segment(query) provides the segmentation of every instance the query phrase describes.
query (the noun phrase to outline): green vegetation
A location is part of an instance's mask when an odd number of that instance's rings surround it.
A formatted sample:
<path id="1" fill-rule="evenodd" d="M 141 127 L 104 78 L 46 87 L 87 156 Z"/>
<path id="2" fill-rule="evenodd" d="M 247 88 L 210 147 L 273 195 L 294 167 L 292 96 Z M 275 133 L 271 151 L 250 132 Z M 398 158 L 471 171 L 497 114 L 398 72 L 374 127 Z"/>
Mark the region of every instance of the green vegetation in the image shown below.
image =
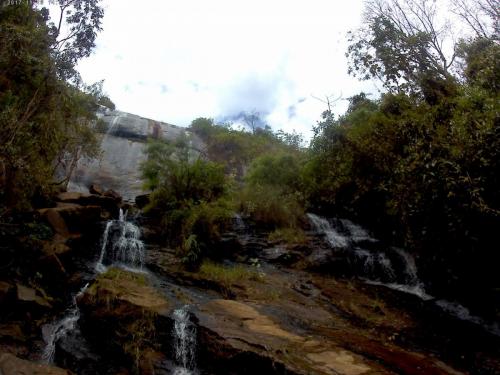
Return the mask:
<path id="1" fill-rule="evenodd" d="M 61 6 L 61 21 L 58 27 L 50 21 L 47 10 L 30 1 L 1 2 L 0 10 L 0 207 L 6 207 L 5 213 L 14 208 L 25 209 L 59 184 L 66 183 L 79 157 L 97 154 L 97 146 L 92 128 L 94 124 L 96 103 L 103 98 L 98 86 L 84 87 L 74 68 L 78 59 L 90 55 L 103 13 L 97 0 L 77 1 L 60 1 L 56 2 Z M 66 25 L 70 31 L 70 36 L 61 35 L 61 24 Z M 70 17 L 66 11 L 72 12 Z"/>
<path id="2" fill-rule="evenodd" d="M 436 25 L 435 3 L 423 0 L 410 2 L 420 6 L 410 9 L 403 1 L 367 1 L 366 28 L 352 35 L 348 55 L 351 60 L 351 72 L 363 79 L 380 79 L 388 91 L 378 99 L 369 99 L 365 93 L 352 97 L 347 112 L 337 119 L 327 110 L 317 127 L 304 173 L 308 182 L 306 189 L 307 200 L 312 207 L 346 213 L 389 233 L 399 233 L 398 241 L 419 254 L 428 278 L 441 286 L 451 283 L 459 290 L 474 285 L 483 291 L 500 282 L 492 264 L 498 263 L 499 252 L 493 248 L 495 228 L 500 224 L 499 175 L 500 167 L 499 98 L 498 83 L 500 77 L 498 31 L 489 29 L 486 22 L 475 37 L 461 40 L 455 45 L 456 56 L 451 61 L 441 49 L 443 33 L 437 34 L 428 25 Z M 457 278 L 450 281 L 443 269 Z"/>
<path id="3" fill-rule="evenodd" d="M 148 160 L 142 166 L 146 189 L 152 190 L 150 204 L 145 210 L 154 216 L 160 217 L 162 232 L 167 242 L 178 249 L 181 256 L 186 263 L 200 262 L 206 255 L 215 254 L 222 231 L 227 228 L 236 210 L 248 214 L 256 224 L 270 229 L 285 228 L 298 228 L 304 213 L 297 182 L 304 152 L 299 149 L 300 135 L 281 132 L 275 134 L 268 129 L 261 130 L 257 129 L 252 133 L 232 129 L 226 125 L 215 125 L 212 120 L 201 118 L 193 121 L 191 130 L 207 143 L 209 160 L 190 148 L 188 138 L 182 138 L 173 143 L 152 140 L 147 147 Z"/>
<path id="4" fill-rule="evenodd" d="M 218 241 L 222 230 L 230 220 L 232 213 L 228 196 L 230 185 L 229 180 L 225 177 L 222 165 L 204 159 L 189 148 L 187 139 L 180 139 L 173 144 L 154 140 L 149 143 L 146 152 L 149 158 L 142 166 L 143 175 L 146 182 L 145 186 L 153 191 L 149 204 L 145 210 L 161 217 L 161 228 L 167 242 L 176 247 L 186 262 L 196 262 L 200 260 L 200 254 L 208 252 Z"/>
<path id="5" fill-rule="evenodd" d="M 337 117 L 327 110 L 317 125 L 309 149 L 301 149 L 301 138 L 296 135 L 252 127 L 252 132 L 232 129 L 229 125 L 216 125 L 212 119 L 201 118 L 193 121 L 191 130 L 207 144 L 207 158 L 218 163 L 218 170 L 233 178 L 230 190 L 234 209 L 247 215 L 259 227 L 271 231 L 270 239 L 288 242 L 303 242 L 303 235 L 300 230 L 305 209 L 350 216 L 393 238 L 395 243 L 405 246 L 419 255 L 423 265 L 424 277 L 444 288 L 451 282 L 457 290 L 468 285 L 488 286 L 499 285 L 493 265 L 498 263 L 499 252 L 493 248 L 495 228 L 500 224 L 499 178 L 500 174 L 499 98 L 500 50 L 498 43 L 498 14 L 487 0 L 471 7 L 456 1 L 452 10 L 471 26 L 476 36 L 446 40 L 446 33 L 439 30 L 436 2 L 424 0 L 414 0 L 408 3 L 397 0 L 374 0 L 366 2 L 365 27 L 351 34 L 347 55 L 350 61 L 350 72 L 362 79 L 378 79 L 386 90 L 378 99 L 362 93 L 349 98 L 347 113 Z M 190 247 L 196 247 L 198 236 L 191 239 L 192 226 L 179 237 L 187 239 Z M 454 42 L 455 53 L 450 57 L 442 45 Z M 443 268 L 457 276 L 455 281 L 449 281 Z M 227 183 L 220 178 L 216 191 L 222 191 Z M 483 21 L 481 14 L 493 16 L 492 22 Z M 208 189 L 215 189 L 209 177 Z M 165 202 L 174 201 L 169 194 Z"/>
<path id="6" fill-rule="evenodd" d="M 244 283 L 250 280 L 258 281 L 263 277 L 257 270 L 241 265 L 236 265 L 228 266 L 208 261 L 204 261 L 201 265 L 198 273 L 205 279 L 217 282 L 226 289 L 229 290 L 232 285 L 236 283 Z"/>

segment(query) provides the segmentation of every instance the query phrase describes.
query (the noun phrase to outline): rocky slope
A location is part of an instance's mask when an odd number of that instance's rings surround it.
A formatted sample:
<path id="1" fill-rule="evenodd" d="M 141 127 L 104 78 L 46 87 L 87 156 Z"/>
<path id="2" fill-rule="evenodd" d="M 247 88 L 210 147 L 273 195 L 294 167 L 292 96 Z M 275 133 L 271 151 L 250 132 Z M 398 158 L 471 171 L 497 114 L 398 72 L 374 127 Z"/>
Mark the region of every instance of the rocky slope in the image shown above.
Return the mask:
<path id="1" fill-rule="evenodd" d="M 125 112 L 108 110 L 107 112 L 99 113 L 102 134 L 99 135 L 101 144 L 99 157 L 91 160 L 80 160 L 72 175 L 68 188 L 70 191 L 86 192 L 91 184 L 96 184 L 104 188 L 119 191 L 125 200 L 133 201 L 135 197 L 143 192 L 138 166 L 145 158 L 143 151 L 148 138 L 154 138 L 174 141 L 182 136 L 186 136 L 193 151 L 198 152 L 203 152 L 205 146 L 199 137 L 183 128 L 178 126 L 145 118 Z"/>

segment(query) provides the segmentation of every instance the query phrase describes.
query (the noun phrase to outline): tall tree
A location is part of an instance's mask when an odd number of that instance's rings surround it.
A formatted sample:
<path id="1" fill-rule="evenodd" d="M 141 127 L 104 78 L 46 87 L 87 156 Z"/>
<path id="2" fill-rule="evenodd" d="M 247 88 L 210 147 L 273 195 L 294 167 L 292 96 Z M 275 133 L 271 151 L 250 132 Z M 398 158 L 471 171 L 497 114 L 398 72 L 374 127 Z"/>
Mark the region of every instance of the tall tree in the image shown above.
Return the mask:
<path id="1" fill-rule="evenodd" d="M 350 33 L 349 39 L 350 43 L 347 54 L 351 62 L 349 72 L 364 79 L 376 78 L 382 81 L 385 88 L 392 92 L 399 92 L 428 95 L 430 90 L 443 88 L 448 83 L 452 83 L 454 79 L 451 69 L 456 57 L 449 25 L 449 21 L 438 16 L 438 6 L 436 1 L 428 0 L 367 0 L 364 15 L 366 26 L 354 33 Z M 446 49 L 452 44 L 451 53 Z"/>
<path id="2" fill-rule="evenodd" d="M 65 160 L 73 161 L 81 155 L 96 153 L 96 144 L 91 128 L 94 122 L 97 96 L 85 92 L 85 86 L 70 84 L 67 79 L 77 82 L 74 66 L 78 59 L 90 53 L 95 37 L 89 29 L 85 32 L 87 38 L 76 32 L 73 39 L 67 39 L 70 46 L 63 51 L 58 49 L 57 34 L 53 25 L 50 21 L 47 9 L 39 7 L 36 1 L 21 1 L 16 3 L 4 1 L 0 8 L 0 167 L 2 175 L 0 179 L 0 205 L 27 207 L 35 193 L 50 186 L 55 169 Z M 71 13 L 74 9 L 85 11 L 87 6 L 96 6 L 96 1 L 73 1 Z M 80 13 L 73 23 L 86 25 L 88 21 L 82 21 L 84 15 Z M 88 11 L 100 20 L 102 13 L 93 13 Z M 69 19 L 73 14 L 68 15 L 69 7 L 66 11 L 66 15 Z M 85 30 L 85 25 L 78 29 Z"/>

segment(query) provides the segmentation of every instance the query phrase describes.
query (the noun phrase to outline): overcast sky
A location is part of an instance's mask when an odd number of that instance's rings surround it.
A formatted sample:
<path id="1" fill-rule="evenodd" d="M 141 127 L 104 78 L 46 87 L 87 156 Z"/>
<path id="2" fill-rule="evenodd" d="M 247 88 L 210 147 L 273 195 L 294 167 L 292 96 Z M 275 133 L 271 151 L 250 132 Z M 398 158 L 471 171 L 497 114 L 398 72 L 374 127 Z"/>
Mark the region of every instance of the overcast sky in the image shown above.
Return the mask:
<path id="1" fill-rule="evenodd" d="M 141 0 L 104 0 L 105 13 L 102 32 L 98 36 L 96 49 L 93 55 L 79 64 L 79 70 L 87 84 L 105 79 L 104 89 L 120 110 L 187 127 L 196 117 L 232 118 L 243 111 L 257 111 L 273 129 L 296 130 L 309 137 L 312 126 L 316 124 L 327 105 L 313 98 L 328 95 L 348 97 L 362 90 L 376 93 L 374 83 L 362 82 L 347 75 L 347 62 L 345 56 L 347 31 L 359 27 L 361 20 L 362 0 L 339 1 L 325 0 L 258 0 L 246 1 L 224 0 Z M 344 111 L 346 102 L 342 100 L 336 107 L 336 112 Z"/>

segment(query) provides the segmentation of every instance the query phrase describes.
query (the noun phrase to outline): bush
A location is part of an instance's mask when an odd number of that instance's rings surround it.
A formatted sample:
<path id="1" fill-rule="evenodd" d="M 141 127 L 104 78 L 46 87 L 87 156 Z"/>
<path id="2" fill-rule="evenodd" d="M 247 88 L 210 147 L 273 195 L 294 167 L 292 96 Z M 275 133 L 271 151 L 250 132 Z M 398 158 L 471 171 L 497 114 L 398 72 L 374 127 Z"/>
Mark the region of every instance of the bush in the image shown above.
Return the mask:
<path id="1" fill-rule="evenodd" d="M 299 197 L 295 194 L 286 194 L 281 188 L 270 185 L 258 185 L 244 188 L 239 195 L 240 211 L 251 217 L 254 222 L 258 225 L 268 229 L 285 228 L 298 228 L 304 216 L 304 208 L 299 202 Z"/>
<path id="2" fill-rule="evenodd" d="M 221 231 L 227 226 L 233 213 L 228 197 L 228 190 L 231 185 L 224 175 L 223 167 L 219 164 L 208 161 L 193 153 L 185 139 L 180 139 L 174 144 L 154 140 L 148 144 L 146 151 L 148 159 L 142 166 L 143 175 L 146 188 L 153 189 L 146 211 L 158 216 L 166 242 L 178 249 L 180 255 L 185 262 L 192 263 L 199 261 L 215 246 L 219 239 Z"/>

